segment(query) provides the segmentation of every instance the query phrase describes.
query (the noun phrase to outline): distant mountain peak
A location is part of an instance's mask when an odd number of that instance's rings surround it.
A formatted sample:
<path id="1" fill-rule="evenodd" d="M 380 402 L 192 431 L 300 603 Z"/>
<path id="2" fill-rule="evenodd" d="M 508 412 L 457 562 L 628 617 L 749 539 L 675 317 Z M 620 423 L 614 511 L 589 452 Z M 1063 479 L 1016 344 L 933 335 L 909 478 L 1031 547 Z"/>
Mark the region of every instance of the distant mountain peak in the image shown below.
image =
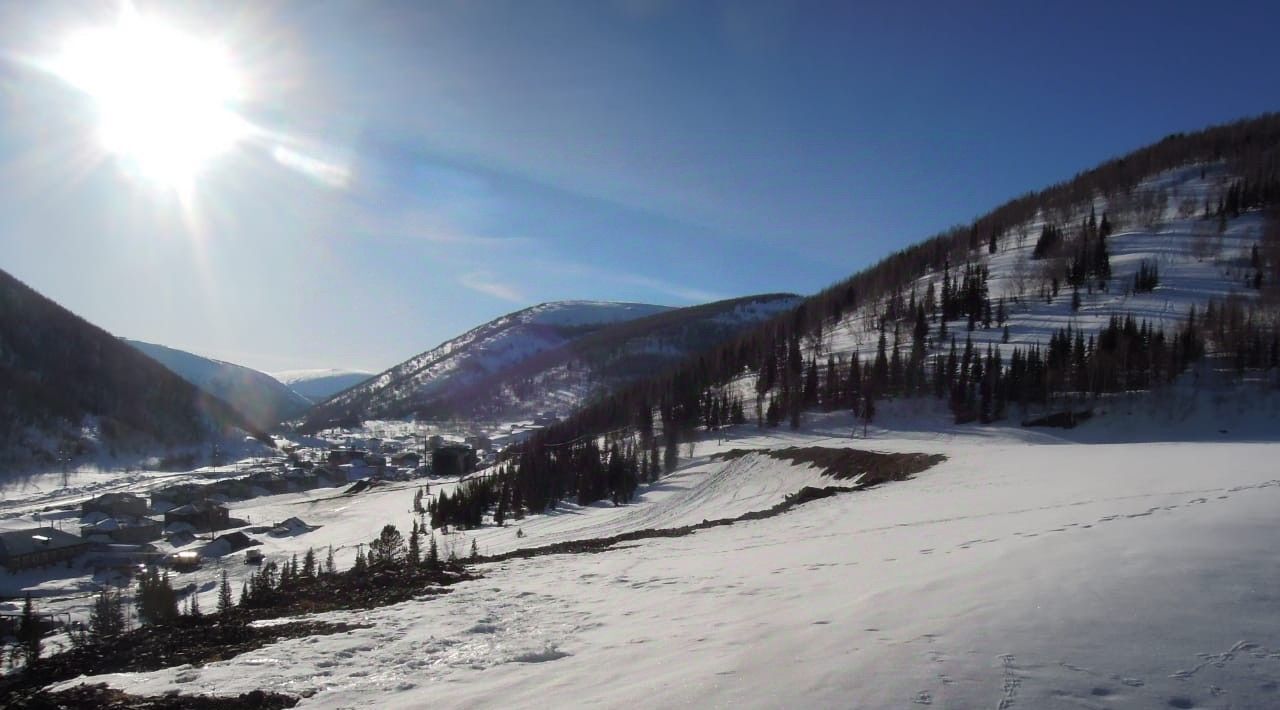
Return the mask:
<path id="1" fill-rule="evenodd" d="M 633 376 L 633 371 L 651 372 L 731 334 L 744 324 L 769 317 L 799 301 L 792 295 L 766 295 L 683 308 L 637 303 L 579 300 L 554 301 L 538 304 L 494 319 L 371 378 L 316 407 L 306 418 L 309 425 L 383 417 L 503 416 L 532 411 L 566 411 L 597 390 L 609 388 Z M 697 321 L 700 328 L 687 327 Z"/>

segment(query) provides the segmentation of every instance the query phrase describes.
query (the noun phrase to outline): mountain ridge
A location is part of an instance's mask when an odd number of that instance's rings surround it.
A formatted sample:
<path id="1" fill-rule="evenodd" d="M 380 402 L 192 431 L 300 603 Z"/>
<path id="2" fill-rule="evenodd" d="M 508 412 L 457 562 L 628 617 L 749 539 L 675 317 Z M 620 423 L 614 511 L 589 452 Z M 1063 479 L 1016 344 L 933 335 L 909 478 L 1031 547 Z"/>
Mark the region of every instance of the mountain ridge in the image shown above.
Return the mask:
<path id="1" fill-rule="evenodd" d="M 228 403 L 247 418 L 250 423 L 261 429 L 270 429 L 285 420 L 301 415 L 313 403 L 270 375 L 241 365 L 199 355 L 168 346 L 125 338 L 121 338 L 124 342 L 167 367 L 185 380 Z"/>

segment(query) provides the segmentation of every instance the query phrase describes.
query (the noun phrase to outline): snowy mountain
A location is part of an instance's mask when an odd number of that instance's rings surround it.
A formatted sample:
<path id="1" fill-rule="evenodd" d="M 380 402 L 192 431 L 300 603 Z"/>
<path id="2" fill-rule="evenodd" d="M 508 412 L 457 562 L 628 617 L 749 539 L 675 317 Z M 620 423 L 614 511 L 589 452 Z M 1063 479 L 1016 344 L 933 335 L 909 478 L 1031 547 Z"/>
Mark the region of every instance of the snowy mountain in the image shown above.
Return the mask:
<path id="1" fill-rule="evenodd" d="M 123 338 L 124 342 L 164 365 L 187 381 L 230 404 L 259 429 L 269 429 L 284 420 L 298 416 L 310 406 L 310 401 L 269 375 L 246 367 L 201 356 L 160 345 Z"/>
<path id="2" fill-rule="evenodd" d="M 1260 291 L 1252 286 L 1254 250 L 1261 246 L 1267 216 L 1259 209 L 1220 217 L 1205 214 L 1205 204 L 1214 205 L 1240 177 L 1222 162 L 1196 164 L 1159 173 L 1141 182 L 1124 198 L 1100 197 L 1009 227 L 993 248 L 986 244 L 966 261 L 985 271 L 985 296 L 995 306 L 991 323 L 979 315 L 971 332 L 964 314 L 946 320 L 947 331 L 961 341 L 971 339 L 976 347 L 1001 346 L 1006 350 L 1029 345 L 1047 346 L 1053 334 L 1066 327 L 1093 337 L 1115 317 L 1133 316 L 1172 334 L 1195 306 L 1202 312 L 1210 299 L 1257 298 Z M 899 292 L 869 301 L 825 325 L 817 352 L 870 358 L 876 356 L 882 316 L 889 311 L 910 309 L 909 302 L 924 303 L 930 290 L 940 294 L 946 280 L 960 283 L 964 261 L 945 269 L 931 269 Z M 1071 286 L 1070 261 L 1076 257 L 1067 246 L 1046 257 L 1036 257 L 1038 238 L 1050 224 L 1065 225 L 1078 240 L 1082 226 L 1105 215 L 1111 230 L 1105 240 L 1109 263 L 1105 278 L 1086 278 L 1078 288 Z M 1154 270 L 1155 282 L 1144 288 L 1134 287 L 1141 270 Z M 901 321 L 900 349 L 906 348 L 910 338 L 905 320 Z M 888 346 L 893 347 L 893 323 L 889 323 Z M 936 339 L 938 320 L 930 321 Z"/>
<path id="3" fill-rule="evenodd" d="M 163 452 L 174 447 L 192 446 L 220 437 L 238 438 L 257 429 L 225 402 L 196 388 L 160 364 L 50 300 L 0 270 L 0 393 L 0 460 L 17 468 L 36 468 L 102 456 Z"/>
<path id="4" fill-rule="evenodd" d="M 466 417 L 505 418 L 525 416 L 540 412 L 565 413 L 595 394 L 666 368 L 693 353 L 717 345 L 751 324 L 767 319 L 793 306 L 799 299 L 789 295 L 763 295 L 680 309 L 640 304 L 561 302 L 543 304 L 499 318 L 420 355 L 338 395 L 309 412 L 305 421 L 312 427 L 353 420 L 393 418 L 414 414 L 422 418 Z"/>
<path id="5" fill-rule="evenodd" d="M 375 373 L 362 371 L 327 368 L 282 371 L 270 373 L 273 377 L 310 402 L 315 403 L 323 402 L 331 397 L 372 377 Z"/>

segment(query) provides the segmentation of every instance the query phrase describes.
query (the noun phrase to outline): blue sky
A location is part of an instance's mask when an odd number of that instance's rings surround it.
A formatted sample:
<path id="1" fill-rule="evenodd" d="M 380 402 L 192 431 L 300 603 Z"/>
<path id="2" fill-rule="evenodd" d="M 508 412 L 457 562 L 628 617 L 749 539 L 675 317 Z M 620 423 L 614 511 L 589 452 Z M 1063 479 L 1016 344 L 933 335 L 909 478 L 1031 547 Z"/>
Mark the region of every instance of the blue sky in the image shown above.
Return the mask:
<path id="1" fill-rule="evenodd" d="M 109 331 L 271 370 L 310 367 L 382 369 L 495 316 L 540 301 L 576 298 L 640 301 L 679 305 L 758 292 L 813 292 L 917 240 L 1164 135 L 1280 108 L 1276 4 L 820 2 L 540 1 L 136 4 L 140 12 L 226 44 L 250 89 L 236 110 L 272 139 L 244 143 L 204 167 L 187 202 L 127 174 L 112 159 L 86 160 L 94 116 L 85 98 L 28 65 L 77 27 L 111 21 L 114 2 L 0 5 L 0 267 Z"/>

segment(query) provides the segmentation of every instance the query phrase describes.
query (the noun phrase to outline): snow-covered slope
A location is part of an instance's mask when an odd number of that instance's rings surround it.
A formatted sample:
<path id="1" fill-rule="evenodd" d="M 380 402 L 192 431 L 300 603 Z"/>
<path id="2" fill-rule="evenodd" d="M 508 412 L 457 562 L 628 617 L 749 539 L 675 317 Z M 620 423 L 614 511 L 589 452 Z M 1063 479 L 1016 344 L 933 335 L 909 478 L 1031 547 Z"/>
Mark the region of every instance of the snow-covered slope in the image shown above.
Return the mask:
<path id="1" fill-rule="evenodd" d="M 292 370 L 269 373 L 292 390 L 312 403 L 321 402 L 372 377 L 375 373 L 362 371 L 327 368 L 314 369 Z"/>
<path id="2" fill-rule="evenodd" d="M 298 416 L 311 405 L 308 400 L 269 375 L 246 367 L 201 356 L 160 345 L 124 338 L 124 342 L 160 363 L 187 381 L 230 404 L 248 418 L 257 428 L 268 429 L 284 420 Z"/>
<path id="3" fill-rule="evenodd" d="M 328 613 L 319 617 L 369 625 L 349 633 L 288 640 L 206 666 L 81 678 L 151 695 L 171 691 L 228 695 L 269 688 L 306 696 L 299 707 L 546 706 L 870 707 L 1045 708 L 1270 707 L 1280 686 L 1280 622 L 1274 612 L 1272 550 L 1280 541 L 1275 437 L 1252 444 L 1214 432 L 1220 442 L 1160 442 L 1116 436 L 1110 425 L 1094 421 L 1070 437 L 998 427 L 950 427 L 945 418 L 915 417 L 916 432 L 873 429 L 871 439 L 849 438 L 853 420 L 840 414 L 818 416 L 802 431 L 733 430 L 724 441 L 702 440 L 690 461 L 628 506 L 563 506 L 554 514 L 444 537 L 444 548 L 465 553 L 473 536 L 484 553 L 656 526 L 668 527 L 768 507 L 799 487 L 824 481 L 812 468 L 754 454 L 723 462 L 710 455 L 731 449 L 819 446 L 944 454 L 947 461 L 907 481 L 808 503 L 776 517 L 702 530 L 689 536 L 632 541 L 602 553 L 516 559 L 481 566 L 484 578 L 458 585 L 451 593 L 367 611 Z M 301 535 L 266 540 L 272 560 L 335 542 L 340 566 L 386 521 L 408 528 L 413 483 L 353 496 L 294 494 L 240 503 L 234 515 L 268 522 L 294 515 L 322 527 Z M 1115 416 L 1175 434 L 1164 411 Z M 211 607 L 218 569 L 177 576 L 200 584 Z M 233 558 L 224 565 L 237 581 L 246 567 Z M 1264 406 L 1241 420 L 1270 416 Z"/>
<path id="4" fill-rule="evenodd" d="M 950 338 L 954 337 L 962 348 L 969 337 L 981 354 L 989 346 L 1001 348 L 1006 362 L 1013 347 L 1044 346 L 1058 330 L 1069 327 L 1087 339 L 1106 326 L 1112 317 L 1132 316 L 1172 335 L 1194 305 L 1201 313 L 1208 300 L 1236 296 L 1253 300 L 1259 293 L 1246 283 L 1256 270 L 1250 265 L 1253 247 L 1260 245 L 1266 217 L 1260 210 L 1248 211 L 1230 219 L 1204 218 L 1205 204 L 1215 205 L 1237 178 L 1222 164 L 1193 165 L 1152 176 L 1121 198 L 1080 203 L 1068 212 L 1040 213 L 1035 220 L 1006 228 L 992 253 L 984 243 L 964 260 L 950 264 L 950 278 L 958 285 L 968 264 L 988 270 L 987 290 L 995 311 L 1003 301 L 1009 337 L 995 321 L 985 327 L 980 320 L 972 332 L 963 316 L 946 321 L 947 341 L 940 339 L 941 320 L 929 319 L 929 356 L 945 356 Z M 1112 273 L 1104 288 L 1094 283 L 1079 290 L 1079 309 L 1072 310 L 1073 290 L 1060 275 L 1071 251 L 1040 260 L 1033 257 L 1038 235 L 1046 222 L 1065 226 L 1069 240 L 1091 214 L 1099 218 L 1106 214 L 1115 230 L 1106 240 Z M 892 296 L 865 300 L 857 308 L 824 322 L 820 339 L 807 338 L 803 344 L 806 359 L 815 354 L 821 363 L 829 354 L 846 359 L 856 354 L 866 362 L 877 354 L 881 320 Z M 913 320 L 908 303 L 925 303 L 930 287 L 940 296 L 947 273 L 941 268 L 920 275 L 897 295 L 899 313 L 899 352 L 905 357 L 911 349 Z M 1136 292 L 1133 279 L 1143 265 L 1158 267 L 1159 284 L 1150 292 Z M 749 402 L 754 395 L 755 376 L 744 376 L 733 388 Z M 892 355 L 895 330 L 891 320 L 885 330 L 888 352 Z M 1057 294 L 1046 293 L 1056 273 L 1060 282 Z"/>
<path id="5" fill-rule="evenodd" d="M 573 408 L 594 392 L 655 371 L 732 336 L 745 327 L 794 306 L 798 299 L 789 295 L 765 295 L 678 309 L 640 304 L 589 302 L 556 302 L 525 309 L 483 325 L 372 378 L 324 402 L 307 415 L 308 424 L 319 427 L 339 422 L 400 417 L 413 414 L 428 419 L 460 415 L 501 419 L 547 411 L 561 414 Z"/>

